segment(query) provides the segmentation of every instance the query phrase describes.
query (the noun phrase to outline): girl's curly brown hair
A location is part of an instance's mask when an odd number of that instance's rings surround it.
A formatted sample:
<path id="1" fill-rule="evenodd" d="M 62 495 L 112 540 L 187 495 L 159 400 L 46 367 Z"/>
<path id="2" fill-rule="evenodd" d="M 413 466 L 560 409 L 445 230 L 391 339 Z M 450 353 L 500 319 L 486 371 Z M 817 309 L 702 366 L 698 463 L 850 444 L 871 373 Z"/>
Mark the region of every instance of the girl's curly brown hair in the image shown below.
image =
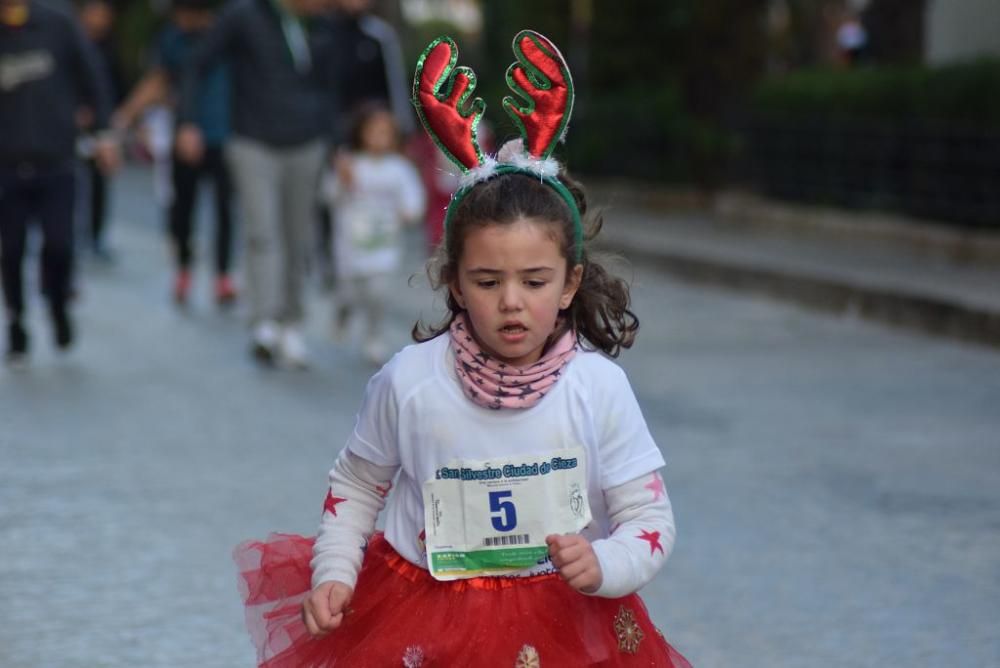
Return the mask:
<path id="1" fill-rule="evenodd" d="M 411 332 L 416 342 L 427 341 L 448 331 L 451 323 L 463 310 L 447 288 L 456 277 L 465 238 L 471 229 L 495 225 L 509 225 L 523 218 L 544 221 L 550 226 L 566 261 L 567 274 L 578 263 L 583 266 L 581 284 L 569 307 L 560 312 L 562 326 L 548 339 L 553 342 L 567 329 L 574 329 L 582 344 L 617 358 L 623 348 L 632 347 L 640 322 L 630 308 L 629 283 L 607 271 L 587 250 L 588 243 L 597 236 L 603 224 L 602 214 L 587 216 L 586 196 L 580 185 L 563 173 L 559 178 L 574 197 L 584 224 L 584 248 L 580 250 L 579 263 L 575 259 L 573 220 L 567 204 L 557 192 L 538 178 L 519 173 L 507 173 L 476 185 L 460 201 L 450 220 L 442 242 L 428 264 L 427 271 L 433 289 L 446 288 L 449 315 L 436 326 L 427 327 L 418 321 Z"/>

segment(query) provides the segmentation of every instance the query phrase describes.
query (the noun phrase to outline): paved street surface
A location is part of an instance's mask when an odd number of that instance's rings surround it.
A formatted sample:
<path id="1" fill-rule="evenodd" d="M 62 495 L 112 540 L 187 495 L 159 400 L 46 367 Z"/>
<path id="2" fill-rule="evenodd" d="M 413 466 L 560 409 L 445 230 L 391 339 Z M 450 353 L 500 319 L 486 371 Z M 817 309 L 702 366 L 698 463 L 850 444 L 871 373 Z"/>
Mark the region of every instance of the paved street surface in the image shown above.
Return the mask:
<path id="1" fill-rule="evenodd" d="M 668 463 L 666 475 L 679 526 L 679 543 L 666 569 L 643 592 L 654 619 L 695 666 L 986 667 L 1000 665 L 1000 359 L 998 350 L 894 331 L 863 322 L 808 313 L 776 302 L 677 284 L 642 266 L 636 266 L 635 308 L 643 323 L 638 345 L 621 358 Z M 277 530 L 311 534 L 319 521 L 327 471 L 346 437 L 370 372 L 355 348 L 328 341 L 329 307 L 315 288 L 309 334 L 315 358 L 310 372 L 260 370 L 249 361 L 241 312 L 219 313 L 211 303 L 207 275 L 199 276 L 194 303 L 183 313 L 168 303 L 167 255 L 145 172 L 129 172 L 118 182 L 111 234 L 120 259 L 110 268 L 83 262 L 77 313 L 82 339 L 70 356 L 56 357 L 38 300 L 33 305 L 31 368 L 17 373 L 0 368 L 0 664 L 4 668 L 227 668 L 253 665 L 229 552 L 239 541 Z M 393 346 L 405 343 L 414 317 L 440 313 L 422 280 L 409 289 L 402 275 L 391 313 Z"/>

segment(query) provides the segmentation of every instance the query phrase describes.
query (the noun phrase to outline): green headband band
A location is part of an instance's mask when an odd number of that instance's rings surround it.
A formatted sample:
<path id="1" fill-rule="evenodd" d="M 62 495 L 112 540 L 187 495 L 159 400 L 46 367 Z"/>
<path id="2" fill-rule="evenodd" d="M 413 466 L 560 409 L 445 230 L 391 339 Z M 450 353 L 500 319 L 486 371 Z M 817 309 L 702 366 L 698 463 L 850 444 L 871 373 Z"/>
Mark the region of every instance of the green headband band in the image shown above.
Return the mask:
<path id="1" fill-rule="evenodd" d="M 448 230 L 454 213 L 457 209 L 462 199 L 476 186 L 487 181 L 495 176 L 506 174 L 522 174 L 539 180 L 557 193 L 568 207 L 573 225 L 573 259 L 578 263 L 582 262 L 583 256 L 583 228 L 581 216 L 574 196 L 564 184 L 557 178 L 540 175 L 536 171 L 509 164 L 501 163 L 496 165 L 489 177 L 459 188 L 452 197 L 447 209 L 443 227 Z"/>

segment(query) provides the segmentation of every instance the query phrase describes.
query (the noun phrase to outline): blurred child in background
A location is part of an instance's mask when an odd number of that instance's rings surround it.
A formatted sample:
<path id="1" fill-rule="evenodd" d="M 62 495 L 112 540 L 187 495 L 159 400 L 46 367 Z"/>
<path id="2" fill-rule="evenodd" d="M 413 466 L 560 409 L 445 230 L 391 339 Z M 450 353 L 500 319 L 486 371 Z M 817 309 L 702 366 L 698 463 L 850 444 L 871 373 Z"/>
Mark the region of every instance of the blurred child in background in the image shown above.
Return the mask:
<path id="1" fill-rule="evenodd" d="M 372 103 L 359 108 L 350 133 L 349 175 L 331 170 L 325 174 L 322 183 L 322 197 L 334 213 L 334 245 L 337 288 L 335 295 L 334 336 L 339 340 L 346 338 L 352 315 L 363 312 L 367 327 L 364 348 L 364 358 L 375 364 L 384 363 L 387 350 L 382 340 L 382 321 L 387 293 L 392 284 L 392 276 L 400 267 L 403 253 L 401 229 L 403 224 L 417 222 L 424 213 L 425 196 L 418 172 L 400 153 L 400 131 L 395 116 L 384 106 Z"/>

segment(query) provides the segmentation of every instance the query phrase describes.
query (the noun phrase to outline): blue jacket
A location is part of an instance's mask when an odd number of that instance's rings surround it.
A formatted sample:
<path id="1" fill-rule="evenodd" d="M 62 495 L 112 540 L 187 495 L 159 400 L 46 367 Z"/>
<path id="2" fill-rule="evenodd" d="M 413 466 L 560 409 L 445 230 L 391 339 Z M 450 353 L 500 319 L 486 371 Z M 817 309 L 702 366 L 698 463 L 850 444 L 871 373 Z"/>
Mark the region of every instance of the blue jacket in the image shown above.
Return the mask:
<path id="1" fill-rule="evenodd" d="M 196 122 L 202 131 L 207 146 L 222 146 L 230 133 L 230 91 L 229 66 L 222 64 L 212 68 L 200 79 L 197 100 Z M 171 81 L 172 86 L 179 86 L 186 66 L 199 43 L 205 36 L 205 32 L 186 32 L 171 24 L 164 28 L 159 37 L 156 63 L 165 70 Z"/>

